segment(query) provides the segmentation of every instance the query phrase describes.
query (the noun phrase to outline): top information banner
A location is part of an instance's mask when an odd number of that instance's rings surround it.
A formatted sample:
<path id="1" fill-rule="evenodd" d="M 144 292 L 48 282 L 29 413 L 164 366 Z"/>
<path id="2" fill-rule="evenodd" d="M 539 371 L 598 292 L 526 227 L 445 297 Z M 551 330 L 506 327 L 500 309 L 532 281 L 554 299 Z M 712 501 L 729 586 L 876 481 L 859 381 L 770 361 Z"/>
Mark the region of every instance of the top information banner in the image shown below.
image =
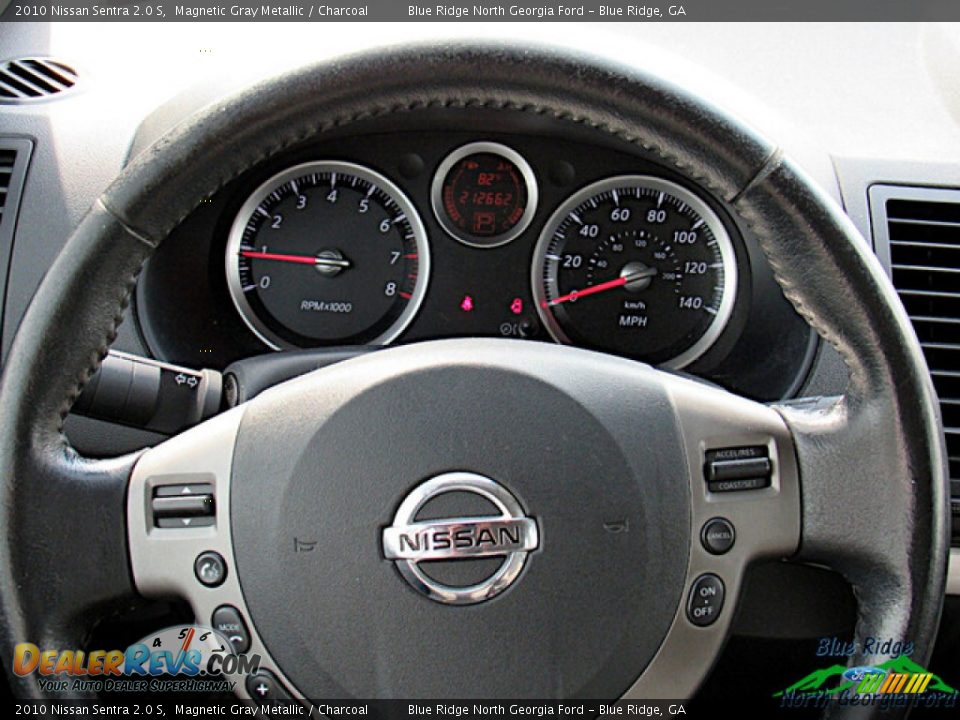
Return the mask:
<path id="1" fill-rule="evenodd" d="M 620 0 L 570 0 L 563 2 L 528 0 L 501 2 L 494 0 L 444 0 L 434 3 L 423 0 L 360 0 L 317 2 L 307 0 L 267 3 L 244 0 L 240 2 L 179 2 L 164 0 L 149 2 L 92 2 L 81 0 L 22 2 L 18 0 L 0 0 L 0 21 L 15 22 L 141 21 L 145 22 L 300 21 L 326 22 L 345 21 L 618 21 L 655 22 L 672 21 L 960 21 L 960 0 L 682 0 L 627 2 Z"/>

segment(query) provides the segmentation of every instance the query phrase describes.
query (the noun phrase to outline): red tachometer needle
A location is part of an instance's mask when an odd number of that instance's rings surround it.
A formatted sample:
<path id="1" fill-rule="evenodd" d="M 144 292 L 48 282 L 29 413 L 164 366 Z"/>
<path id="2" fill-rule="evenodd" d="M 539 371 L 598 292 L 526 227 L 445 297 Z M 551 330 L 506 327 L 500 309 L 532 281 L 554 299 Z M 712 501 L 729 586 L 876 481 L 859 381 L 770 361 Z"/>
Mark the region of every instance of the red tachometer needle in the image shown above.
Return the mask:
<path id="1" fill-rule="evenodd" d="M 633 276 L 623 276 L 613 280 L 588 287 L 582 290 L 576 290 L 567 294 L 548 301 L 543 301 L 540 305 L 544 308 L 564 303 L 569 301 L 607 291 L 626 285 L 630 280 L 634 279 Z"/>
<path id="2" fill-rule="evenodd" d="M 342 257 L 339 253 L 327 251 L 316 256 L 306 256 L 250 251 L 240 251 L 240 257 L 269 260 L 316 266 L 320 269 L 331 268 L 334 272 L 351 267 L 350 261 Z"/>
<path id="3" fill-rule="evenodd" d="M 240 256 L 245 258 L 271 260 L 291 263 L 295 263 L 311 265 L 317 264 L 317 258 L 312 256 L 306 256 L 282 254 L 252 251 L 240 251 Z"/>

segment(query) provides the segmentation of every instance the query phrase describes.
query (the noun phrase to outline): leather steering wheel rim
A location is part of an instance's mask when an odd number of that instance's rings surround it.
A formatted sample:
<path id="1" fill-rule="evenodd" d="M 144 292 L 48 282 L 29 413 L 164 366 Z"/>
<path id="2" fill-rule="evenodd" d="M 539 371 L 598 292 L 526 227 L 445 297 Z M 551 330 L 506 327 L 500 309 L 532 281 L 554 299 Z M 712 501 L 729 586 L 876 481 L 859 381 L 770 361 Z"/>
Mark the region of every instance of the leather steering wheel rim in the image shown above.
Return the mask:
<path id="1" fill-rule="evenodd" d="M 135 603 L 122 517 L 126 485 L 137 455 L 103 461 L 81 458 L 68 444 L 62 431 L 64 417 L 112 343 L 140 269 L 153 250 L 202 200 L 254 165 L 322 132 L 371 117 L 439 107 L 491 107 L 507 112 L 554 116 L 636 144 L 727 202 L 754 230 L 786 296 L 821 337 L 837 349 L 850 370 L 848 394 L 836 402 L 780 407 L 792 432 L 801 475 L 802 537 L 797 559 L 835 568 L 852 584 L 858 601 L 857 647 L 869 636 L 911 639 L 917 663 L 929 658 L 943 600 L 948 542 L 945 456 L 934 390 L 910 323 L 870 248 L 836 204 L 770 142 L 719 109 L 657 77 L 593 58 L 498 44 L 403 47 L 303 68 L 205 108 L 134 158 L 82 221 L 47 275 L 21 323 L 0 382 L 0 629 L 7 658 L 17 642 L 32 641 L 52 647 L 75 647 L 90 629 L 89 619 Z M 35 676 L 9 676 L 16 695 L 42 697 Z"/>

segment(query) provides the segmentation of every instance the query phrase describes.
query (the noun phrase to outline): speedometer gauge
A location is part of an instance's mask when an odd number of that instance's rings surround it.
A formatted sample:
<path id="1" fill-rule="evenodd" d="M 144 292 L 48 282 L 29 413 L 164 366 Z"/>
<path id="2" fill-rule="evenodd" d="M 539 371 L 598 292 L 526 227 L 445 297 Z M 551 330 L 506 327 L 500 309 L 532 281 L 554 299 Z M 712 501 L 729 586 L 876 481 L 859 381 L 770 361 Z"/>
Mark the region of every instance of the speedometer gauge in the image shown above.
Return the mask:
<path id="1" fill-rule="evenodd" d="M 731 315 L 736 294 L 737 274 L 734 248 L 722 222 L 703 200 L 679 185 L 662 179 L 644 176 L 622 176 L 599 181 L 579 191 L 560 206 L 548 222 L 538 243 L 532 274 L 533 289 L 539 314 L 555 340 L 607 351 L 678 369 L 696 360 L 715 343 Z"/>
<path id="2" fill-rule="evenodd" d="M 231 229 L 225 257 L 228 286 L 234 303 L 249 328 L 272 348 L 390 342 L 410 323 L 425 293 L 429 268 L 429 252 L 424 227 L 412 204 L 391 181 L 370 169 L 344 162 L 318 161 L 295 166 L 267 180 L 245 201 Z"/>

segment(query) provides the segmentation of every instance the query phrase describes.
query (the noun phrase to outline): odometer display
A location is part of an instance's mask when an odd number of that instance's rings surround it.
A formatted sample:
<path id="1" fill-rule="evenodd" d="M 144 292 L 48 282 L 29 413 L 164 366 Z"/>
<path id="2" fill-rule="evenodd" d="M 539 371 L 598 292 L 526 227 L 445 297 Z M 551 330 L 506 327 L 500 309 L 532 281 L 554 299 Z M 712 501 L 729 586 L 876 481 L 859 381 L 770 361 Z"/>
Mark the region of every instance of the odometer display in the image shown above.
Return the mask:
<path id="1" fill-rule="evenodd" d="M 533 272 L 533 288 L 540 316 L 556 340 L 599 349 L 674 368 L 684 367 L 697 359 L 715 343 L 730 317 L 736 294 L 737 275 L 734 248 L 721 220 L 704 201 L 680 185 L 658 178 L 641 176 L 621 176 L 594 183 L 569 198 L 548 221 L 537 248 Z"/>
<path id="2" fill-rule="evenodd" d="M 520 155 L 508 147 L 496 143 L 476 142 L 459 148 L 450 154 L 439 166 L 433 182 L 432 197 L 435 214 L 442 227 L 457 240 L 473 246 L 490 247 L 501 245 L 515 238 L 529 226 L 537 202 L 537 187 L 532 170 Z"/>
<path id="3" fill-rule="evenodd" d="M 390 342 L 412 319 L 425 292 L 430 260 L 425 231 L 411 203 L 396 186 L 377 172 L 349 163 L 320 161 L 296 166 L 275 176 L 254 191 L 239 212 L 231 230 L 226 253 L 228 285 L 234 304 L 251 330 L 273 348 Z"/>

